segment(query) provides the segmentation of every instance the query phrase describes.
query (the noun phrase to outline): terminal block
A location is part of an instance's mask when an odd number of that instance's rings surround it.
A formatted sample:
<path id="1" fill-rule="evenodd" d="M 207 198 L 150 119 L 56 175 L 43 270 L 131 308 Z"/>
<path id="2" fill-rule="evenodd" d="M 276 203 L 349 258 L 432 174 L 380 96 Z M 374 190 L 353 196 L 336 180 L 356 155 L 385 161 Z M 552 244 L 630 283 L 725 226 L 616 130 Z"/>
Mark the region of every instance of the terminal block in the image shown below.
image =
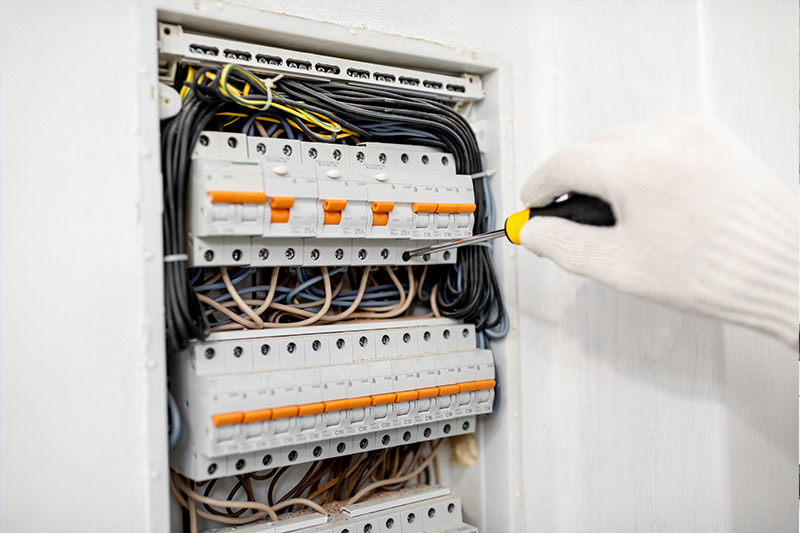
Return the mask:
<path id="1" fill-rule="evenodd" d="M 174 354 L 171 365 L 173 393 L 182 412 L 184 428 L 170 463 L 190 479 L 204 480 L 474 432 L 476 415 L 492 412 L 496 372 L 491 351 L 477 348 L 474 326 L 446 319 L 429 321 L 414 320 L 365 324 L 309 327 L 299 331 L 264 332 L 258 331 L 217 334 L 214 340 L 193 343 L 186 352 Z"/>

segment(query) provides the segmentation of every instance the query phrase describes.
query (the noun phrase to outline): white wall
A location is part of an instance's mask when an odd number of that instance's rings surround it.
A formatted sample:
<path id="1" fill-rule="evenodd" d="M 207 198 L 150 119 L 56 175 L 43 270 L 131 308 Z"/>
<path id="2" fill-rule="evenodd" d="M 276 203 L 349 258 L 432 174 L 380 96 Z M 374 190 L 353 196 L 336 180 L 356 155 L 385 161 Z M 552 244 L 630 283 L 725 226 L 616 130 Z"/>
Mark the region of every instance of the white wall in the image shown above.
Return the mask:
<path id="1" fill-rule="evenodd" d="M 522 370 L 529 386 L 522 402 L 526 407 L 525 436 L 532 458 L 525 466 L 528 529 L 540 531 L 796 531 L 797 388 L 794 351 L 748 331 L 677 313 L 561 272 L 543 260 L 520 255 L 520 291 L 531 296 L 521 310 L 521 345 L 528 347 Z M 792 187 L 798 179 L 798 11 L 794 2 L 694 2 L 676 1 L 623 3 L 578 1 L 538 3 L 534 19 L 534 153 L 538 161 L 563 142 L 590 137 L 599 131 L 623 122 L 659 119 L 687 112 L 711 112 L 728 122 L 779 177 Z"/>
<path id="2" fill-rule="evenodd" d="M 158 316 L 142 234 L 159 207 L 137 169 L 153 164 L 133 141 L 156 125 L 141 119 L 143 51 L 137 40 L 153 22 L 147 2 L 4 3 L 0 15 L 0 173 L 0 530 L 96 530 L 146 530 L 165 499 L 162 464 L 151 464 L 163 397 L 149 393 L 148 380 L 162 371 L 158 340 L 147 336 Z M 756 334 L 666 310 L 559 271 L 552 263 L 518 251 L 521 322 L 513 333 L 522 355 L 522 402 L 524 531 L 796 531 L 794 467 L 798 434 L 794 353 Z M 504 55 L 514 64 L 516 187 L 555 147 L 625 121 L 657 119 L 691 111 L 713 111 L 731 124 L 776 173 L 794 185 L 798 166 L 797 4 L 786 0 L 769 2 L 544 0 L 533 2 L 335 2 L 250 0 L 236 3 L 310 19 Z M 72 59 L 72 63 L 51 63 L 45 86 L 34 79 L 31 59 Z M 48 506 L 32 496 L 41 482 L 29 475 L 32 466 L 47 479 Z M 199 14 L 213 15 L 230 4 L 197 0 Z"/>
<path id="3" fill-rule="evenodd" d="M 139 134 L 157 139 L 157 114 L 145 89 L 154 74 L 140 58 L 139 35 L 148 31 L 155 40 L 154 16 L 144 30 L 136 2 L 2 2 L 0 12 L 0 308 L 0 530 L 14 533 L 22 531 L 145 531 L 153 521 L 153 507 L 165 509 L 167 496 L 164 434 L 166 426 L 163 334 L 149 335 L 149 331 L 164 331 L 157 278 L 161 267 L 152 260 L 161 243 L 144 243 L 145 228 L 160 223 L 160 195 L 154 151 L 139 144 Z"/>

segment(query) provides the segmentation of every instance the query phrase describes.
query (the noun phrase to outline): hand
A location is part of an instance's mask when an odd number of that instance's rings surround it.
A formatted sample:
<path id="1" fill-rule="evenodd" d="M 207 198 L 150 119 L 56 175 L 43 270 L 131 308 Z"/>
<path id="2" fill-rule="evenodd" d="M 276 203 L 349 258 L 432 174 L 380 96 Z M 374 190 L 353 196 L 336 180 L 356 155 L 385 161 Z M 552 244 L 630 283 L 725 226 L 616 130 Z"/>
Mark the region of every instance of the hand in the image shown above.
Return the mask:
<path id="1" fill-rule="evenodd" d="M 696 118 L 683 118 L 666 123 L 637 125 L 610 132 L 588 142 L 571 145 L 557 152 L 534 173 L 522 190 L 522 199 L 527 207 L 541 207 L 570 191 L 599 197 L 610 204 L 617 220 L 615 227 L 590 227 L 555 217 L 534 217 L 521 229 L 520 242 L 538 255 L 550 258 L 566 270 L 600 281 L 627 292 L 680 308 L 743 324 L 769 333 L 795 346 L 798 341 L 798 253 L 797 192 L 778 182 L 729 129 L 718 122 Z"/>

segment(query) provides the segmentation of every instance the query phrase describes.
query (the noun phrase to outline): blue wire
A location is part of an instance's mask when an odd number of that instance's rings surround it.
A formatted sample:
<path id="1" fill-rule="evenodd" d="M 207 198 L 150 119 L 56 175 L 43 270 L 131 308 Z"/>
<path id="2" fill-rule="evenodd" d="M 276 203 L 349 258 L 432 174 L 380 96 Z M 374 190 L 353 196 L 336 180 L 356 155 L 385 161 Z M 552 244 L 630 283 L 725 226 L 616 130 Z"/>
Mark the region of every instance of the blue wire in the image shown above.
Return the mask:
<path id="1" fill-rule="evenodd" d="M 286 300 L 288 302 L 292 302 L 295 296 L 304 289 L 321 281 L 322 281 L 323 277 L 321 274 L 300 284 L 296 287 L 287 295 Z M 329 276 L 332 276 L 341 272 L 344 270 L 344 267 L 338 267 L 329 272 Z"/>
<path id="2" fill-rule="evenodd" d="M 378 298 L 373 293 L 386 291 L 392 289 L 391 293 L 386 296 L 399 295 L 394 284 L 385 284 L 369 288 L 365 290 L 365 298 L 369 298 L 366 296 L 372 294 L 371 298 Z M 316 287 L 311 286 L 307 288 L 308 292 L 312 293 L 313 296 L 309 296 L 307 292 L 300 296 L 302 296 L 307 299 L 316 299 L 324 297 L 324 293 Z M 304 267 L 296 267 L 296 276 L 301 283 L 307 281 L 307 275 Z M 358 293 L 357 289 L 352 291 L 342 292 L 337 295 L 337 298 L 345 298 L 356 295 Z M 401 283 L 401 287 L 408 291 L 408 284 Z"/>
<path id="3" fill-rule="evenodd" d="M 308 277 L 304 267 L 296 267 L 295 274 L 299 282 L 302 283 L 306 282 L 308 279 Z M 312 286 L 308 287 L 308 291 L 312 293 L 317 295 L 318 298 L 324 297 L 324 292 Z"/>
<path id="4" fill-rule="evenodd" d="M 498 329 L 487 329 L 483 330 L 483 331 L 488 339 L 493 340 L 498 340 L 504 338 L 508 334 L 510 327 L 510 323 L 507 311 L 504 308 L 503 316 L 500 322 L 496 327 Z M 488 342 L 487 345 L 488 348 Z"/>
<path id="5" fill-rule="evenodd" d="M 386 300 L 370 302 L 371 301 L 362 301 L 358 307 L 370 308 L 371 307 L 379 307 L 384 306 L 395 305 L 400 302 L 399 298 L 398 300 Z M 348 302 L 342 302 L 340 303 L 335 300 L 331 303 L 343 307 L 349 307 L 352 303 L 352 301 Z"/>
<path id="6" fill-rule="evenodd" d="M 375 299 L 384 298 L 392 296 L 398 296 L 398 291 L 396 290 L 394 291 L 387 291 L 368 293 L 365 290 L 364 298 L 369 299 Z M 354 301 L 357 295 L 357 291 L 356 293 L 348 294 L 339 293 L 339 295 L 337 295 L 337 299 L 343 300 L 347 300 Z M 366 297 L 369 296 L 369 298 Z"/>
<path id="7" fill-rule="evenodd" d="M 496 217 L 495 204 L 488 177 L 483 177 L 481 179 L 486 201 L 486 210 L 484 220 L 487 228 L 494 228 L 496 221 Z"/>
<path id="8" fill-rule="evenodd" d="M 170 391 L 168 389 L 168 408 L 172 423 L 171 431 L 169 437 L 169 449 L 172 449 L 176 446 L 181 434 L 182 426 L 182 422 L 180 412 L 176 403 Z"/>
<path id="9" fill-rule="evenodd" d="M 193 285 L 201 278 L 203 272 L 203 268 L 191 268 L 190 271 L 190 284 Z"/>
<path id="10" fill-rule="evenodd" d="M 270 286 L 255 286 L 236 290 L 241 295 L 251 294 L 255 292 L 266 292 L 270 290 Z M 291 288 L 280 286 L 276 286 L 276 293 L 285 293 L 274 299 L 276 302 L 284 298 L 286 293 L 290 292 Z M 232 294 L 227 293 L 216 298 L 215 299 L 216 302 L 221 303 L 232 299 Z"/>
<path id="11" fill-rule="evenodd" d="M 356 122 L 358 126 L 366 131 L 383 135 L 401 135 L 438 140 L 437 136 L 428 131 L 417 129 L 409 125 L 402 125 L 387 123 L 361 122 Z"/>
<path id="12" fill-rule="evenodd" d="M 394 305 L 400 301 L 399 299 L 387 300 L 383 300 L 388 296 L 394 296 L 398 295 L 397 291 L 385 291 L 372 293 L 367 295 L 365 290 L 365 295 L 359 307 L 376 307 Z M 289 301 L 296 296 L 309 300 L 318 299 L 313 295 L 301 292 L 296 292 L 296 288 L 292 289 L 282 286 L 276 286 L 276 296 L 273 301 L 278 302 L 285 300 Z M 236 291 L 241 295 L 251 294 L 255 292 L 269 292 L 270 286 L 253 286 Z M 354 302 L 354 297 L 340 297 L 341 293 L 336 298 L 332 300 L 332 305 L 344 307 L 348 307 Z M 222 303 L 232 299 L 232 295 L 227 293 L 215 298 L 215 302 Z M 315 277 L 306 281 L 307 284 L 319 282 Z M 232 322 L 228 320 L 221 322 L 212 324 L 212 326 L 220 325 Z M 244 313 L 239 315 L 244 318 L 247 315 Z"/>
<path id="13" fill-rule="evenodd" d="M 197 292 L 222 289 L 226 287 L 225 282 L 218 282 L 213 284 L 197 286 L 192 288 Z M 245 268 L 239 273 L 231 276 L 231 283 L 235 285 L 240 282 L 244 279 L 252 272 L 253 268 Z"/>
<path id="14" fill-rule="evenodd" d="M 297 297 L 308 300 L 314 300 L 324 297 L 324 293 L 314 286 L 324 278 L 320 275 L 309 278 L 304 267 L 296 267 L 296 277 L 300 283 L 295 287 L 276 286 L 274 301 L 278 302 L 283 301 L 290 302 Z M 395 305 L 400 302 L 398 289 L 392 284 L 384 284 L 374 287 L 370 287 L 364 291 L 359 307 L 369 308 Z M 332 301 L 332 305 L 343 307 L 349 307 L 353 302 L 358 294 L 357 290 L 339 293 Z M 266 285 L 259 285 L 236 290 L 241 295 L 246 295 L 258 292 L 269 292 L 270 286 Z M 252 269 L 246 268 L 230 280 L 235 284 L 247 277 Z M 224 283 L 216 283 L 198 287 L 195 290 L 211 290 L 225 288 Z M 227 293 L 215 298 L 215 302 L 222 303 L 233 299 L 232 295 Z M 344 271 L 346 267 L 337 267 L 328 272 L 331 276 Z M 212 327 L 231 323 L 233 320 L 224 320 L 220 322 L 210 323 Z M 408 290 L 408 284 L 400 284 L 404 290 Z M 238 316 L 245 318 L 247 313 L 242 313 Z M 387 301 L 388 297 L 396 297 Z"/>
<path id="15" fill-rule="evenodd" d="M 249 135 L 254 135 L 254 124 L 258 117 L 268 117 L 277 119 L 284 128 L 289 139 L 295 139 L 294 134 L 287 121 L 280 115 L 269 112 L 261 112 L 263 113 L 258 113 L 248 118 L 242 129 L 242 133 Z"/>
<path id="16" fill-rule="evenodd" d="M 476 342 L 477 348 L 482 349 L 487 349 L 488 347 L 488 341 L 484 333 L 485 329 L 484 331 L 476 332 Z"/>

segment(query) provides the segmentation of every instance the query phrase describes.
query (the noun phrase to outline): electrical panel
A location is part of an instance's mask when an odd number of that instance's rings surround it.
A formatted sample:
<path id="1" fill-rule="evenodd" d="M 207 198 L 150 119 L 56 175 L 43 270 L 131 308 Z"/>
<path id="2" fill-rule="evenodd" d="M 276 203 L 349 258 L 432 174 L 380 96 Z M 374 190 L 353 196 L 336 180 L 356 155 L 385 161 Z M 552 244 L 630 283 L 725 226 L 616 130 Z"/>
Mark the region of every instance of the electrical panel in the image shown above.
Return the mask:
<path id="1" fill-rule="evenodd" d="M 352 533 L 389 532 L 477 532 L 463 521 L 461 500 L 440 484 L 439 449 L 446 438 L 471 439 L 482 416 L 496 409 L 496 375 L 490 341 L 506 334 L 508 323 L 488 246 L 470 247 L 405 259 L 404 252 L 493 229 L 494 206 L 476 137 L 464 114 L 484 96 L 480 76 L 426 72 L 236 41 L 190 31 L 180 25 L 160 23 L 159 28 L 159 73 L 164 93 L 182 102 L 179 109 L 162 109 L 162 161 L 164 196 L 166 335 L 169 346 L 170 486 L 174 503 L 187 511 L 189 519 L 175 511 L 175 527 L 219 531 Z"/>

